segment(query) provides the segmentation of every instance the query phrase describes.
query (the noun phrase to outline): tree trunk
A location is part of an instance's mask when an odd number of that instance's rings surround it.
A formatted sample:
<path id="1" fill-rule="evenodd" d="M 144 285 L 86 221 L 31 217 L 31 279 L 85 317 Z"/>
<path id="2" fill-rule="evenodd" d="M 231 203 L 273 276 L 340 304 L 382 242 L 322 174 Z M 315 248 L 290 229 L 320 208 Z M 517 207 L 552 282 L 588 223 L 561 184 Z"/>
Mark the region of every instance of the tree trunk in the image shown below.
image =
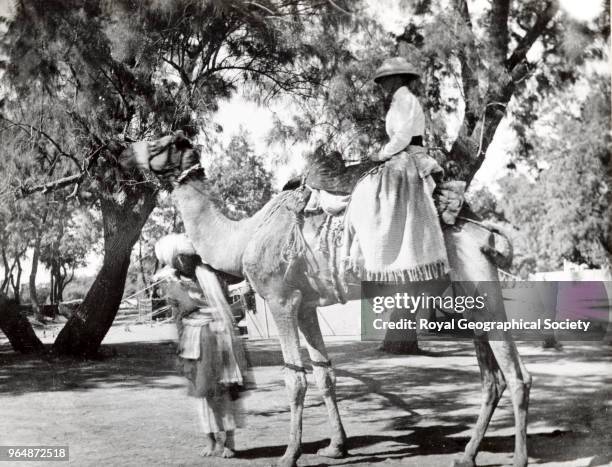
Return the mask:
<path id="1" fill-rule="evenodd" d="M 2 256 L 3 264 L 4 277 L 0 289 L 0 293 L 6 293 L 10 284 L 10 279 L 12 272 L 12 267 L 9 267 L 8 257 L 6 247 L 2 246 L 1 251 Z M 3 238 L 2 243 L 4 246 L 5 241 Z"/>
<path id="2" fill-rule="evenodd" d="M 23 255 L 27 252 L 25 250 L 19 253 L 16 259 L 17 277 L 11 276 L 11 284 L 13 291 L 14 298 L 19 305 L 21 302 L 21 279 L 23 268 L 21 263 L 21 259 Z"/>
<path id="3" fill-rule="evenodd" d="M 49 271 L 50 288 L 49 297 L 49 301 L 51 304 L 55 303 L 54 298 L 54 292 L 55 288 L 54 283 L 54 275 L 52 269 L 52 265 Z"/>
<path id="4" fill-rule="evenodd" d="M 387 329 L 380 350 L 390 353 L 397 354 L 420 354 L 422 352 L 418 345 L 417 329 L 414 329 Z M 423 282 L 410 282 L 402 285 L 402 291 L 413 297 L 426 296 L 438 297 L 443 295 L 449 284 L 449 278 Z M 413 322 L 415 328 L 418 319 L 422 319 L 435 320 L 435 309 L 421 307 L 415 310 L 404 308 L 395 308 L 391 313 L 389 321 L 398 322 L 405 319 Z"/>
<path id="5" fill-rule="evenodd" d="M 40 317 L 40 305 L 38 297 L 36 281 L 40 255 L 40 249 L 42 240 L 43 232 L 47 218 L 48 213 L 48 209 L 44 210 L 41 220 L 41 228 L 36 231 L 36 237 L 33 249 L 32 264 L 29 279 L 29 290 L 30 300 L 36 314 Z"/>
<path id="6" fill-rule="evenodd" d="M 67 268 L 63 267 L 64 271 L 62 274 L 63 279 L 62 280 L 61 287 L 58 292 L 59 296 L 58 304 L 59 303 L 63 302 L 63 294 L 68 285 L 73 281 L 75 273 L 76 266 L 72 264 L 71 272 L 69 276 L 68 275 Z"/>
<path id="7" fill-rule="evenodd" d="M 156 193 L 150 190 L 144 193 L 141 203 L 129 202 L 121 205 L 112 200 L 102 199 L 101 205 L 104 227 L 104 255 L 102 267 L 82 303 L 60 332 L 53 346 L 53 353 L 85 357 L 95 356 L 115 317 L 123 295 L 130 259 L 131 251 L 140 234 L 141 230 L 156 202 Z"/>
<path id="8" fill-rule="evenodd" d="M 394 329 L 387 329 L 382 345 L 381 344 L 380 350 L 393 354 L 400 354 L 413 355 L 419 353 L 418 340 L 416 330 Z M 389 322 L 398 322 L 405 319 L 415 322 L 416 318 L 415 314 L 406 309 L 400 309 L 396 308 L 391 313 Z"/>
<path id="9" fill-rule="evenodd" d="M 20 311 L 18 303 L 14 300 L 8 299 L 5 295 L 0 295 L 0 329 L 7 337 L 14 350 L 21 353 L 37 353 L 44 350 L 43 345 L 34 332 L 29 321 Z"/>
<path id="10" fill-rule="evenodd" d="M 36 280 L 38 269 L 40 253 L 41 234 L 39 233 L 35 243 L 33 251 L 31 271 L 29 277 L 29 290 L 30 300 L 35 311 L 38 315 L 40 312 L 40 305 L 37 292 Z"/>

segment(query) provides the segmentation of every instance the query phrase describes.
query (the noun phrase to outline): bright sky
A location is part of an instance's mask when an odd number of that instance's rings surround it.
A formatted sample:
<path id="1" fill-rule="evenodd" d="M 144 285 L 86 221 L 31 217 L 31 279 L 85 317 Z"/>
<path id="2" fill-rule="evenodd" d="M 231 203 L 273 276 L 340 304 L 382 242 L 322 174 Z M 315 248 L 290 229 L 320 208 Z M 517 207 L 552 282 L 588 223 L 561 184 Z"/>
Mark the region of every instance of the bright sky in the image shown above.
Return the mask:
<path id="1" fill-rule="evenodd" d="M 587 22 L 594 19 L 602 12 L 603 6 L 603 0 L 560 0 L 561 9 L 566 12 L 569 16 L 578 21 Z"/>

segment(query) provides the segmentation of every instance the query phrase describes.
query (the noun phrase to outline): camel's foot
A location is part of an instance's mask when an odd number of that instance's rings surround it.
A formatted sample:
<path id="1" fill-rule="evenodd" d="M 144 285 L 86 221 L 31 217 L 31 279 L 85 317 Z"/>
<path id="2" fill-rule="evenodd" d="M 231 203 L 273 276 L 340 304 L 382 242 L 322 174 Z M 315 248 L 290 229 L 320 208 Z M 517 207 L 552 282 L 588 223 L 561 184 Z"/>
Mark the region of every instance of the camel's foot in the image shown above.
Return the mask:
<path id="1" fill-rule="evenodd" d="M 463 457 L 460 459 L 454 459 L 451 465 L 451 467 L 476 467 L 476 465 L 475 461 L 471 459 L 467 459 Z"/>
<path id="2" fill-rule="evenodd" d="M 200 452 L 200 456 L 205 457 L 209 457 L 214 455 L 215 453 L 215 449 L 211 446 L 205 446 Z"/>
<path id="3" fill-rule="evenodd" d="M 322 448 L 317 451 L 317 455 L 329 458 L 337 459 L 347 457 L 347 448 L 343 445 L 335 445 L 330 444 L 328 447 Z"/>
<path id="4" fill-rule="evenodd" d="M 522 456 L 517 456 L 515 453 L 513 464 L 514 467 L 527 467 L 528 465 L 528 459 Z"/>
<path id="5" fill-rule="evenodd" d="M 292 456 L 287 456 L 285 455 L 276 462 L 276 463 L 272 464 L 272 467 L 297 467 L 297 459 Z"/>
<path id="6" fill-rule="evenodd" d="M 559 351 L 563 350 L 563 346 L 557 339 L 554 335 L 549 335 L 544 337 L 544 339 L 542 343 L 542 348 L 545 349 L 553 349 Z"/>

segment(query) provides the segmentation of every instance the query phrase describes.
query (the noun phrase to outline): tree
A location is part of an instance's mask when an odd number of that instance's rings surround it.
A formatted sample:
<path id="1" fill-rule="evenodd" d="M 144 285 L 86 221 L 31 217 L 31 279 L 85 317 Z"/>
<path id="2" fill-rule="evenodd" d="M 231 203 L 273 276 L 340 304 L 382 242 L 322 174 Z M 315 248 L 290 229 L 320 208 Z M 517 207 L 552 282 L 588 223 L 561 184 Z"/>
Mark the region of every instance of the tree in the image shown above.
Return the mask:
<path id="1" fill-rule="evenodd" d="M 128 280 L 126 286 L 125 294 L 131 295 L 143 289 L 147 288 L 152 284 L 151 279 L 158 265 L 155 256 L 154 247 L 156 242 L 163 236 L 169 233 L 178 233 L 184 231 L 180 217 L 178 212 L 173 204 L 170 196 L 161 195 L 157 206 L 148 219 L 141 232 L 138 242 L 137 247 L 133 253 L 133 259 L 128 272 Z M 155 295 L 157 288 L 151 288 L 149 294 L 152 298 Z"/>
<path id="2" fill-rule="evenodd" d="M 519 138 L 534 120 L 534 108 L 557 89 L 574 81 L 581 72 L 580 63 L 604 59 L 609 35 L 609 1 L 605 5 L 599 18 L 587 25 L 578 24 L 559 12 L 558 0 L 491 0 L 484 2 L 482 11 L 474 15 L 467 0 L 451 0 L 447 3 L 424 0 L 403 2 L 406 10 L 405 26 L 401 35 L 386 35 L 368 18 L 363 19 L 362 34 L 356 33 L 347 38 L 352 44 L 352 55 L 340 64 L 325 93 L 289 124 L 279 124 L 275 130 L 275 137 L 301 138 L 323 127 L 323 141 L 344 152 L 346 158 L 361 158 L 373 152 L 384 136 L 382 98 L 371 82 L 371 73 L 384 57 L 395 55 L 406 56 L 423 70 L 422 97 L 428 123 L 426 138 L 428 146 L 440 149 L 436 155 L 444 167 L 446 179 L 470 182 L 482 164 L 502 118 L 512 114 Z M 406 346 L 415 349 L 407 341 Z"/>
<path id="3" fill-rule="evenodd" d="M 97 240 L 97 236 L 91 214 L 85 209 L 81 209 L 69 200 L 67 202 L 55 204 L 52 218 L 46 224 L 46 229 L 40 244 L 40 261 L 50 270 L 50 303 L 56 304 L 62 301 L 64 289 L 74 278 L 75 269 L 84 265 L 87 254 L 91 251 Z"/>
<path id="4" fill-rule="evenodd" d="M 34 332 L 26 317 L 19 311 L 19 305 L 16 300 L 11 299 L 0 293 L 0 329 L 7 337 L 14 350 L 21 353 L 37 353 L 43 351 L 43 345 Z"/>
<path id="5" fill-rule="evenodd" d="M 219 204 L 225 215 L 233 219 L 238 219 L 252 215 L 263 207 L 269 200 L 273 193 L 271 181 L 273 175 L 264 167 L 261 157 L 255 156 L 248 132 L 241 128 L 238 134 L 233 136 L 227 145 L 209 165 L 207 175 L 212 184 L 212 194 L 224 202 Z"/>
<path id="6" fill-rule="evenodd" d="M 574 89 L 559 91 L 549 103 L 543 106 L 540 119 L 534 121 L 534 127 L 525 133 L 525 140 L 532 148 L 529 160 L 537 160 L 539 164 L 525 175 L 519 174 L 510 175 L 501 181 L 504 196 L 500 203 L 508 219 L 517 226 L 523 241 L 518 245 L 528 249 L 523 255 L 533 258 L 531 272 L 538 270 L 553 270 L 562 267 L 564 260 L 596 267 L 609 267 L 611 263 L 610 236 L 610 221 L 612 214 L 610 203 L 610 178 L 607 172 L 610 159 L 610 82 L 607 76 L 593 76 L 576 84 L 575 88 L 588 86 L 589 91 L 582 101 L 575 99 L 572 106 L 559 106 L 558 102 L 567 102 L 566 95 L 577 95 Z M 548 134 L 546 139 L 541 138 L 540 134 Z"/>
<path id="7" fill-rule="evenodd" d="M 31 159 L 40 158 L 43 175 L 37 181 L 50 189 L 78 183 L 75 195 L 84 202 L 95 203 L 102 212 L 104 240 L 104 264 L 83 303 L 61 332 L 54 345 L 55 352 L 89 356 L 96 352 L 116 313 L 123 291 L 132 248 L 155 204 L 157 188 L 146 180 L 127 176 L 119 171 L 113 160 L 127 142 L 155 137 L 170 131 L 181 130 L 191 137 L 206 129 L 206 116 L 216 110 L 218 99 L 230 96 L 240 83 L 250 83 L 262 101 L 287 92 L 304 94 L 311 91 L 331 57 L 319 47 L 319 36 L 325 35 L 345 21 L 344 1 L 324 2 L 302 0 L 250 2 L 235 0 L 153 2 L 136 5 L 130 1 L 54 0 L 50 1 L 23 0 L 16 2 L 14 17 L 5 20 L 7 31 L 1 39 L 6 53 L 4 83 L 8 89 L 2 116 L 5 132 L 27 149 L 21 155 Z M 17 180 L 23 186 L 32 180 L 29 173 L 22 173 Z M 16 157 L 2 147 L 3 157 Z"/>

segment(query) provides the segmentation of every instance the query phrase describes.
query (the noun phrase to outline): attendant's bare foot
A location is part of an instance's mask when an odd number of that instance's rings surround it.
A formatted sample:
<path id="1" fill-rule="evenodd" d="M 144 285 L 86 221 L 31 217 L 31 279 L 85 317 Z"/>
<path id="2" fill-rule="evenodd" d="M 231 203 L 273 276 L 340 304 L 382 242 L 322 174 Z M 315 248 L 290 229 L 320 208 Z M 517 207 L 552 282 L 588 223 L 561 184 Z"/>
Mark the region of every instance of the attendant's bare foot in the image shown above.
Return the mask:
<path id="1" fill-rule="evenodd" d="M 203 448 L 200 453 L 200 456 L 205 457 L 209 457 L 215 455 L 216 450 L 214 446 L 207 446 Z"/>
<path id="2" fill-rule="evenodd" d="M 227 447 L 224 447 L 220 455 L 220 457 L 225 458 L 231 458 L 235 457 L 235 452 L 231 449 Z"/>
<path id="3" fill-rule="evenodd" d="M 215 451 L 217 447 L 215 439 L 213 435 L 208 433 L 205 437 L 205 444 L 204 448 L 200 451 L 200 456 L 204 457 L 208 457 L 213 456 Z"/>

